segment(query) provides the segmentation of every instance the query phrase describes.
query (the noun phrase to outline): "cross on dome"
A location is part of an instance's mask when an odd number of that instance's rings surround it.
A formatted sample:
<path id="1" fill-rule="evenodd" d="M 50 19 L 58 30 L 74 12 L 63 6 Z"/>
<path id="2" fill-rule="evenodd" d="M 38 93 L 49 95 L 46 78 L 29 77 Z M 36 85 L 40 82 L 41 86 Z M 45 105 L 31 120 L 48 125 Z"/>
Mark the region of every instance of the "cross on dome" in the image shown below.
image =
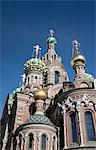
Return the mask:
<path id="1" fill-rule="evenodd" d="M 39 52 L 41 49 L 39 45 L 36 45 L 32 47 L 35 48 L 36 55 L 36 59 L 38 57 L 39 53 Z"/>
<path id="2" fill-rule="evenodd" d="M 80 44 L 78 40 L 73 40 L 75 41 L 72 41 L 74 49 L 75 47 L 77 51 L 78 48 L 79 49 Z"/>
<path id="3" fill-rule="evenodd" d="M 53 37 L 55 32 L 51 29 L 49 30 L 50 36 L 51 37 Z"/>
<path id="4" fill-rule="evenodd" d="M 80 44 L 78 40 L 73 40 L 72 42 L 73 46 L 72 53 L 72 57 L 74 54 L 74 50 L 76 50 L 76 55 L 80 54 L 79 53 L 79 48 Z"/>

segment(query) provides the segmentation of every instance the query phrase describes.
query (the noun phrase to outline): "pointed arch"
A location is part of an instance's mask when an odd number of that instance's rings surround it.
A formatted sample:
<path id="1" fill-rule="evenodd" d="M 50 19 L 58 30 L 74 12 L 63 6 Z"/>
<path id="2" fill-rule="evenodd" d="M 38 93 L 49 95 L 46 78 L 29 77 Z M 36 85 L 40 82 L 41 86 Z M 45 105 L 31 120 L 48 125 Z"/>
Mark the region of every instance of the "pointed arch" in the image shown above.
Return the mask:
<path id="1" fill-rule="evenodd" d="M 41 139 L 41 150 L 46 150 L 47 148 L 47 135 L 46 134 L 42 134 Z"/>
<path id="2" fill-rule="evenodd" d="M 29 138 L 28 141 L 28 150 L 33 150 L 34 144 L 34 137 L 33 133 L 29 133 L 28 138 Z"/>
<path id="3" fill-rule="evenodd" d="M 88 141 L 95 141 L 95 132 L 93 120 L 92 112 L 90 112 L 89 110 L 85 112 L 85 119 L 86 127 L 87 137 Z"/>
<path id="4" fill-rule="evenodd" d="M 71 126 L 72 136 L 72 143 L 77 142 L 78 142 L 77 139 L 77 126 L 76 113 L 75 112 L 71 112 L 70 115 Z"/>
<path id="5" fill-rule="evenodd" d="M 54 82 L 55 84 L 59 83 L 59 79 L 60 75 L 59 71 L 55 71 L 54 78 Z"/>

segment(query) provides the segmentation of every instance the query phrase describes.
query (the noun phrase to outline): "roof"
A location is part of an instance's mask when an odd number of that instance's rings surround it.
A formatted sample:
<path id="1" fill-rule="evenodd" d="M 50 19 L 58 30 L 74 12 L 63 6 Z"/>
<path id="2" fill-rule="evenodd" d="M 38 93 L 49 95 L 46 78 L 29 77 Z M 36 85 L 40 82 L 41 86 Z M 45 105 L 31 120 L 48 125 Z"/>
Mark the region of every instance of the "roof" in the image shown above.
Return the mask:
<path id="1" fill-rule="evenodd" d="M 25 123 L 26 124 L 41 124 L 53 126 L 55 125 L 50 121 L 50 119 L 44 115 L 40 114 L 36 114 L 32 116 L 31 114 L 28 119 Z"/>

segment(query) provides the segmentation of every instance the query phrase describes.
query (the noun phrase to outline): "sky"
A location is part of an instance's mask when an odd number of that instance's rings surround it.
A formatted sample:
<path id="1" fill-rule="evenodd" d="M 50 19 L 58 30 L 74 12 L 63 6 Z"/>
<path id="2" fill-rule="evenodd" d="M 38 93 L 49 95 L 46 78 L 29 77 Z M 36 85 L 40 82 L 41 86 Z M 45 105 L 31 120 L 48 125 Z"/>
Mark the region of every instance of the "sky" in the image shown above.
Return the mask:
<path id="1" fill-rule="evenodd" d="M 57 40 L 56 52 L 62 57 L 62 61 L 64 64 L 66 70 L 71 81 L 73 80 L 74 76 L 74 72 L 70 64 L 71 57 L 72 53 L 72 40 L 76 39 L 80 41 L 81 45 L 80 44 L 80 49 L 83 53 L 86 59 L 86 72 L 91 73 L 96 79 L 96 47 L 95 42 L 96 38 L 95 36 L 96 32 L 95 9 L 95 1 L 91 0 L 82 1 L 75 1 L 71 0 L 65 1 L 40 1 L 34 0 L 36 1 L 25 1 L 27 0 L 16 1 L 2 0 L 1 5 L 1 19 L 0 23 L 1 31 L 0 29 L 1 35 L 0 40 L 1 46 L 0 55 L 1 53 L 0 60 L 0 98 L 0 113 L 1 115 L 6 100 L 7 94 L 15 90 L 19 85 L 21 79 L 20 75 L 24 73 L 24 64 L 27 60 L 31 58 L 32 56 L 33 45 L 39 44 L 42 49 L 42 55 L 44 55 L 47 51 L 46 39 L 48 38 L 49 34 L 49 30 L 52 29 L 55 31 L 55 36 Z"/>

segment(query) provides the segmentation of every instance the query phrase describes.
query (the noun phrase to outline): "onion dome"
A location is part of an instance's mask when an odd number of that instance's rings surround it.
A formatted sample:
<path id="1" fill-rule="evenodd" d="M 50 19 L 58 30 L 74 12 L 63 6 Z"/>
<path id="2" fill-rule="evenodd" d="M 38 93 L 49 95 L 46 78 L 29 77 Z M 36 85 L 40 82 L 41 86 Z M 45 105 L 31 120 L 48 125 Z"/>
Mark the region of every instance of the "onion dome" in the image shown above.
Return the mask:
<path id="1" fill-rule="evenodd" d="M 50 34 L 49 38 L 46 40 L 47 44 L 51 43 L 56 44 L 57 44 L 57 41 L 54 36 L 54 31 L 53 30 L 49 30 Z"/>
<path id="2" fill-rule="evenodd" d="M 87 80 L 94 81 L 94 78 L 91 74 L 85 73 L 85 76 Z"/>
<path id="3" fill-rule="evenodd" d="M 47 68 L 44 62 L 40 59 L 36 58 L 33 58 L 29 60 L 24 64 L 24 68 L 25 74 L 27 74 L 33 71 L 38 71 L 44 73 L 42 72 L 46 72 Z"/>
<path id="4" fill-rule="evenodd" d="M 84 56 L 80 54 L 76 55 L 76 56 L 72 58 L 71 63 L 72 67 L 76 67 L 77 65 L 81 65 L 85 66 L 86 60 Z"/>
<path id="5" fill-rule="evenodd" d="M 46 100 L 47 98 L 47 94 L 45 90 L 41 88 L 35 92 L 34 97 L 35 100 Z"/>
<path id="6" fill-rule="evenodd" d="M 80 44 L 78 40 L 73 40 L 75 41 L 72 41 L 73 46 L 72 51 L 72 57 L 71 64 L 74 69 L 75 67 L 80 65 L 85 66 L 86 60 L 84 56 L 80 54 L 79 49 Z"/>
<path id="7" fill-rule="evenodd" d="M 52 43 L 57 44 L 57 40 L 53 37 L 50 37 L 46 40 L 47 44 Z"/>
<path id="8" fill-rule="evenodd" d="M 20 93 L 21 92 L 21 88 L 17 87 L 19 88 L 16 88 L 15 92 Z"/>

